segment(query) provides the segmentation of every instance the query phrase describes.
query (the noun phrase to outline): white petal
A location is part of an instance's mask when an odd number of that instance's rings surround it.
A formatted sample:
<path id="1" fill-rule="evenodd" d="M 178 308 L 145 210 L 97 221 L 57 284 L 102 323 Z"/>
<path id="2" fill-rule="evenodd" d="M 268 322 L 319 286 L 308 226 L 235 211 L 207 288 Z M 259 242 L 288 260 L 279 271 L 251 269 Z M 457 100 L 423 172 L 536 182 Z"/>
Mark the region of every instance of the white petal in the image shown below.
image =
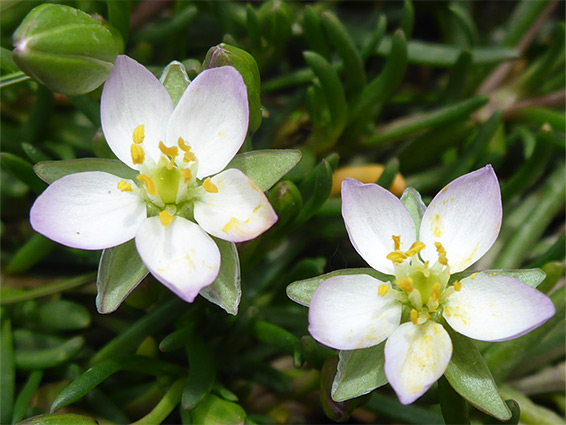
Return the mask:
<path id="1" fill-rule="evenodd" d="M 175 217 L 169 226 L 162 226 L 159 217 L 155 216 L 144 221 L 136 236 L 136 247 L 145 265 L 157 279 L 185 301 L 192 302 L 201 289 L 211 284 L 216 278 L 219 272 L 221 259 L 219 249 L 212 239 L 196 224 L 182 217 Z"/>
<path id="2" fill-rule="evenodd" d="M 167 144 L 171 146 L 176 145 L 180 136 L 191 147 L 199 162 L 197 178 L 201 179 L 219 172 L 224 169 L 240 148 L 244 141 L 247 133 L 249 111 L 248 106 L 247 89 L 240 74 L 233 67 L 227 66 L 203 71 L 192 81 L 180 100 L 172 115 L 167 131 Z"/>
<path id="3" fill-rule="evenodd" d="M 483 273 L 477 273 L 462 280 L 461 290 L 453 293 L 444 303 L 443 315 L 451 327 L 460 333 L 468 337 L 485 341 L 501 341 L 518 337 L 541 325 L 554 315 L 555 308 L 550 298 L 539 291 L 509 276 Z"/>
<path id="4" fill-rule="evenodd" d="M 91 250 L 103 249 L 119 245 L 133 238 L 146 216 L 146 206 L 142 199 L 131 192 L 123 192 L 116 187 L 122 178 L 103 172 L 86 172 L 68 175 L 55 181 L 37 198 L 30 212 L 30 221 L 34 230 L 57 242 L 70 247 Z M 124 179 L 135 189 L 135 183 Z"/>
<path id="5" fill-rule="evenodd" d="M 394 244 L 392 236 L 401 236 L 401 250 L 408 250 L 416 240 L 416 227 L 408 211 L 395 195 L 375 184 L 363 184 L 353 178 L 346 178 L 342 184 L 342 213 L 350 239 L 355 249 L 372 268 L 384 273 L 393 274 L 393 263 L 385 257 L 394 250 Z"/>
<path id="6" fill-rule="evenodd" d="M 439 241 L 446 251 L 451 274 L 464 270 L 483 256 L 492 245 L 498 236 L 501 224 L 502 214 L 501 194 L 497 178 L 491 166 L 486 167 L 460 177 L 450 183 L 436 195 L 428 207 L 423 217 L 420 229 L 420 238 L 426 247 L 421 253 L 422 258 L 434 263 L 438 257 L 434 242 Z"/>
<path id="7" fill-rule="evenodd" d="M 403 324 L 390 336 L 385 345 L 385 372 L 388 380 L 402 404 L 410 404 L 426 392 L 444 373 L 452 355 L 452 343 L 446 330 L 439 324 L 429 320 L 420 326 L 409 322 Z"/>
<path id="8" fill-rule="evenodd" d="M 387 338 L 399 325 L 401 316 L 401 305 L 389 292 L 383 296 L 378 295 L 378 289 L 382 284 L 391 287 L 390 282 L 382 282 L 368 275 L 354 275 L 350 276 L 335 276 L 323 282 L 315 291 L 310 304 L 309 313 L 309 331 L 316 340 L 330 347 L 342 350 L 347 350 L 370 347 L 378 344 Z"/>
<path id="9" fill-rule="evenodd" d="M 145 138 L 142 145 L 147 155 L 155 160 L 159 159 L 160 155 L 158 148 L 159 141 L 164 141 L 167 124 L 173 110 L 173 103 L 167 91 L 154 75 L 139 63 L 125 55 L 119 55 L 116 60 L 112 71 L 104 86 L 101 98 L 101 119 L 104 135 L 110 147 L 119 159 L 130 167 L 134 168 L 130 151 L 133 140 L 133 132 L 136 127 L 143 124 L 145 131 Z"/>
<path id="10" fill-rule="evenodd" d="M 235 169 L 229 169 L 211 178 L 211 182 L 218 188 L 218 193 L 210 193 L 203 191 L 204 195 L 200 197 L 194 206 L 194 218 L 204 230 L 214 236 L 232 242 L 241 242 L 255 238 L 271 227 L 277 220 L 277 216 L 263 192 L 259 189 L 255 183 L 239 170 Z"/>

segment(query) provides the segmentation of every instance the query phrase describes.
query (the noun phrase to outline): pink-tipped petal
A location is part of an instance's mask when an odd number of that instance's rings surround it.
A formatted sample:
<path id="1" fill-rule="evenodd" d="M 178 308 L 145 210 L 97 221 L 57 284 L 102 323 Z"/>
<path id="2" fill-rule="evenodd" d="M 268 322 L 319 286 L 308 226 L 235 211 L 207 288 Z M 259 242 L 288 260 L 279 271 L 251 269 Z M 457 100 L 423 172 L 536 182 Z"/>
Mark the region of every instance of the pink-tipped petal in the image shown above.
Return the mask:
<path id="1" fill-rule="evenodd" d="M 145 219 L 138 232 L 135 239 L 137 249 L 145 265 L 158 280 L 185 301 L 192 302 L 201 289 L 213 283 L 219 272 L 221 259 L 219 249 L 212 239 L 196 224 L 182 217 L 175 217 L 168 226 L 163 226 L 158 216 Z"/>
<path id="2" fill-rule="evenodd" d="M 447 254 L 448 264 L 452 273 L 464 270 L 481 258 L 489 249 L 495 241 L 499 233 L 502 217 L 502 207 L 500 190 L 497 178 L 492 167 L 488 165 L 485 167 L 455 179 L 437 194 L 428 207 L 423 217 L 420 230 L 420 240 L 427 246 L 421 253 L 422 258 L 433 263 L 439 258 L 434 243 L 440 241 Z"/>
<path id="3" fill-rule="evenodd" d="M 309 331 L 314 338 L 325 345 L 341 350 L 349 350 L 370 347 L 378 344 L 387 338 L 399 325 L 401 316 L 401 305 L 389 292 L 382 296 L 377 293 L 381 284 L 391 288 L 390 282 L 382 282 L 368 275 L 362 275 L 348 276 L 335 276 L 322 283 L 315 292 L 310 303 L 309 314 Z"/>
<path id="4" fill-rule="evenodd" d="M 203 194 L 194 205 L 194 218 L 204 230 L 214 236 L 232 242 L 243 242 L 257 237 L 271 227 L 277 220 L 277 216 L 265 195 L 250 178 L 237 169 L 228 169 L 213 177 L 210 181 L 217 191 L 209 193 L 203 190 Z"/>
<path id="5" fill-rule="evenodd" d="M 518 337 L 545 323 L 556 311 L 551 299 L 539 291 L 511 277 L 502 275 L 482 273 L 477 273 L 462 280 L 462 288 L 448 297 L 444 304 L 443 315 L 451 327 L 458 332 L 470 338 L 486 341 L 502 341 Z"/>
<path id="6" fill-rule="evenodd" d="M 52 183 L 36 200 L 30 212 L 30 221 L 34 230 L 57 242 L 70 247 L 91 250 L 103 249 L 119 245 L 133 238 L 146 216 L 146 205 L 134 192 L 122 191 L 118 189 L 118 183 L 124 179 L 104 172 L 85 172 L 65 176 Z M 133 181 L 125 180 L 133 188 L 137 187 Z"/>
<path id="7" fill-rule="evenodd" d="M 173 146 L 177 144 L 180 137 L 189 145 L 199 161 L 197 178 L 201 179 L 222 171 L 239 150 L 243 143 L 247 134 L 249 115 L 247 92 L 243 79 L 236 69 L 230 66 L 207 69 L 202 72 L 192 81 L 180 100 L 172 115 L 167 131 L 167 144 Z"/>
<path id="8" fill-rule="evenodd" d="M 452 355 L 452 343 L 446 330 L 439 324 L 429 320 L 420 326 L 409 322 L 402 324 L 388 339 L 385 345 L 385 372 L 388 380 L 402 404 L 410 404 L 421 396 L 444 374 Z"/>
<path id="9" fill-rule="evenodd" d="M 372 268 L 384 273 L 393 274 L 393 263 L 385 257 L 394 250 L 394 242 L 391 236 L 401 236 L 401 250 L 408 250 L 415 241 L 416 237 L 416 228 L 409 212 L 395 195 L 375 184 L 364 184 L 352 178 L 346 178 L 342 184 L 342 213 L 350 240 L 358 253 Z"/>
<path id="10" fill-rule="evenodd" d="M 130 167 L 135 168 L 131 155 L 131 146 L 133 142 L 133 131 L 140 125 L 144 125 L 145 137 L 142 146 L 148 156 L 155 160 L 160 159 L 159 142 L 165 140 L 167 124 L 173 111 L 173 104 L 170 96 L 167 91 L 154 75 L 143 66 L 134 60 L 121 54 L 116 60 L 112 71 L 104 86 L 101 98 L 101 115 L 102 129 L 109 146 L 119 159 Z"/>

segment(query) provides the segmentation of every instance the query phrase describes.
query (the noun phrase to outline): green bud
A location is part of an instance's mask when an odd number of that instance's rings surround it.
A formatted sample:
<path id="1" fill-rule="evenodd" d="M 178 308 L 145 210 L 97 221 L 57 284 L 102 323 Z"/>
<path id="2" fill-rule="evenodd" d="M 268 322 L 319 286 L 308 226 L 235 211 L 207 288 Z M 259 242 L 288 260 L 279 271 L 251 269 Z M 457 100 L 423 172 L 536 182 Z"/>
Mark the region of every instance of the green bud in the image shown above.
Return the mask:
<path id="1" fill-rule="evenodd" d="M 68 6 L 53 4 L 45 4 L 35 8 L 27 15 L 14 34 L 13 41 L 15 48 L 13 54 L 14 61 L 25 72 L 38 80 L 54 91 L 69 95 L 79 95 L 87 93 L 97 88 L 104 82 L 111 72 L 119 47 L 111 32 L 101 23 L 86 13 Z"/>
<path id="2" fill-rule="evenodd" d="M 274 188 L 269 191 L 269 200 L 278 215 L 278 225 L 281 226 L 289 222 L 296 217 L 302 208 L 303 204 L 302 196 L 299 190 L 293 182 L 287 181 L 280 181 Z"/>
<path id="3" fill-rule="evenodd" d="M 250 116 L 250 121 L 249 128 L 253 133 L 259 128 L 262 118 L 262 111 L 260 95 L 260 86 L 261 84 L 259 70 L 256 62 L 252 55 L 242 49 L 223 43 L 209 49 L 201 68 L 206 69 L 230 65 L 237 69 L 242 76 L 247 87 Z"/>

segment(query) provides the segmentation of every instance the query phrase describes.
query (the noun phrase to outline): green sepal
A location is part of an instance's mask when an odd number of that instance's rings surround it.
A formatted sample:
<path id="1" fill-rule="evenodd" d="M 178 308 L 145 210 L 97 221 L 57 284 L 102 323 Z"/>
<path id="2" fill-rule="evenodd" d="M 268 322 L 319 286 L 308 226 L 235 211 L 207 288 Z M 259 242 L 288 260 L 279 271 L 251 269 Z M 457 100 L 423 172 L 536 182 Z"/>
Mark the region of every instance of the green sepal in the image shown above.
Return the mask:
<path id="1" fill-rule="evenodd" d="M 212 284 L 202 289 L 199 294 L 212 303 L 216 304 L 228 313 L 232 315 L 237 315 L 241 296 L 241 284 L 240 265 L 237 248 L 234 243 L 215 238 L 213 239 L 219 248 L 221 256 L 221 262 L 219 274 Z"/>
<path id="2" fill-rule="evenodd" d="M 197 424 L 202 424 L 209 423 L 230 425 L 231 424 L 243 424 L 246 419 L 246 411 L 238 404 L 221 398 L 211 393 L 206 399 L 190 412 L 192 423 Z"/>
<path id="3" fill-rule="evenodd" d="M 483 358 L 471 340 L 463 336 L 452 330 L 449 326 L 444 326 L 450 336 L 453 346 L 453 354 L 444 375 L 454 390 L 474 406 L 480 410 L 500 420 L 506 420 L 510 419 L 512 415 L 510 410 L 501 397 L 492 375 Z"/>
<path id="4" fill-rule="evenodd" d="M 241 75 L 247 88 L 250 117 L 249 130 L 254 133 L 260 127 L 262 119 L 262 110 L 260 94 L 261 88 L 261 83 L 259 69 L 254 57 L 245 50 L 223 43 L 209 49 L 202 65 L 202 69 L 206 69 L 229 65 L 234 67 Z"/>
<path id="5" fill-rule="evenodd" d="M 251 178 L 262 191 L 266 191 L 272 187 L 275 183 L 295 166 L 301 159 L 301 152 L 297 150 L 257 150 L 236 155 L 226 167 L 226 169 L 234 168 L 238 169 Z"/>
<path id="6" fill-rule="evenodd" d="M 487 270 L 482 270 L 481 273 L 491 276 L 501 275 L 514 278 L 526 285 L 535 288 L 546 278 L 546 274 L 543 270 L 536 268 L 538 269 L 517 269 L 503 270 L 499 269 Z M 465 271 L 463 272 L 457 273 L 451 276 L 451 281 L 460 280 L 479 272 L 469 271 Z"/>
<path id="7" fill-rule="evenodd" d="M 164 86 L 168 92 L 173 102 L 173 105 L 176 106 L 190 83 L 185 66 L 181 62 L 173 61 L 165 67 L 159 81 L 164 85 Z"/>
<path id="8" fill-rule="evenodd" d="M 127 179 L 135 179 L 138 171 L 131 169 L 119 160 L 91 158 L 85 158 L 83 159 L 78 159 L 58 161 L 46 161 L 40 162 L 33 167 L 36 174 L 43 180 L 48 183 L 52 183 L 60 178 L 70 174 L 93 171 L 98 171 L 105 172 Z"/>
<path id="9" fill-rule="evenodd" d="M 332 272 L 315 277 L 294 282 L 287 286 L 286 292 L 288 297 L 292 300 L 300 304 L 309 307 L 311 299 L 317 287 L 330 277 L 352 275 L 368 275 L 384 282 L 391 280 L 393 276 L 386 275 L 370 268 L 358 268 L 354 269 L 345 269 Z"/>
<path id="10" fill-rule="evenodd" d="M 336 375 L 332 385 L 332 396 L 333 400 L 340 402 L 361 396 L 370 392 L 375 389 L 385 385 L 388 381 L 385 375 L 384 367 L 385 359 L 384 349 L 385 341 L 380 344 L 366 348 L 354 350 L 340 351 Z"/>
<path id="11" fill-rule="evenodd" d="M 422 200 L 420 193 L 412 187 L 407 187 L 403 193 L 400 199 L 403 204 L 409 212 L 416 226 L 417 232 L 417 239 L 418 237 L 418 232 L 424 214 L 426 210 L 426 206 Z"/>
<path id="12" fill-rule="evenodd" d="M 43 83 L 53 91 L 69 95 L 78 95 L 88 93 L 102 84 L 110 74 L 119 49 L 111 32 L 100 22 L 86 13 L 72 7 L 56 4 L 44 4 L 33 9 L 24 19 L 14 34 L 13 39 L 15 47 L 13 54 L 14 60 L 22 70 Z"/>
<path id="13" fill-rule="evenodd" d="M 106 314 L 114 312 L 126 298 L 148 274 L 148 271 L 140 257 L 137 251 L 134 239 L 123 244 L 112 248 L 105 249 L 102 254 L 100 260 L 97 279 L 97 292 L 96 303 L 97 311 L 102 314 Z"/>

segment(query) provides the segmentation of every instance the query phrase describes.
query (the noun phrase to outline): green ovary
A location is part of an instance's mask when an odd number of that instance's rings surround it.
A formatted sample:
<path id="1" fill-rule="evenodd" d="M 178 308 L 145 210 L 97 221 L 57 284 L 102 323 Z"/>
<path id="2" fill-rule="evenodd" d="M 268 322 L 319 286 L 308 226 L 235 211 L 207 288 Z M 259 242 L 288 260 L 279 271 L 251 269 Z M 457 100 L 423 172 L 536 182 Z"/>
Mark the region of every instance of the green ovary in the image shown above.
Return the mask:
<path id="1" fill-rule="evenodd" d="M 161 166 L 156 170 L 152 176 L 152 180 L 154 181 L 157 192 L 164 204 L 171 204 L 176 202 L 180 178 L 181 180 L 181 175 L 179 171 L 175 166 L 169 169 L 165 166 Z"/>

